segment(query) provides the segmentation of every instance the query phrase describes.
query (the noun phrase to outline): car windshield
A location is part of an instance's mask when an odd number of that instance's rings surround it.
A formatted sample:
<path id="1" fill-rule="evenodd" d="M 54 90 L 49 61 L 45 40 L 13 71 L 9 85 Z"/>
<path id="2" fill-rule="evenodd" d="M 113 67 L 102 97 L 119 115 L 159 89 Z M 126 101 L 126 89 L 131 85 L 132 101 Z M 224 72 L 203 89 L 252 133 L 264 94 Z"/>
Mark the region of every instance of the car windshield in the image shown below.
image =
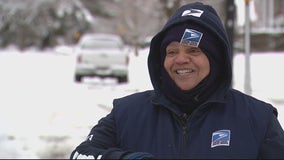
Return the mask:
<path id="1" fill-rule="evenodd" d="M 91 40 L 87 40 L 82 43 L 81 44 L 81 48 L 84 49 L 103 49 L 108 48 L 106 49 L 115 48 L 120 48 L 121 46 L 121 45 L 118 41 L 110 40 L 95 40 L 89 39 Z"/>

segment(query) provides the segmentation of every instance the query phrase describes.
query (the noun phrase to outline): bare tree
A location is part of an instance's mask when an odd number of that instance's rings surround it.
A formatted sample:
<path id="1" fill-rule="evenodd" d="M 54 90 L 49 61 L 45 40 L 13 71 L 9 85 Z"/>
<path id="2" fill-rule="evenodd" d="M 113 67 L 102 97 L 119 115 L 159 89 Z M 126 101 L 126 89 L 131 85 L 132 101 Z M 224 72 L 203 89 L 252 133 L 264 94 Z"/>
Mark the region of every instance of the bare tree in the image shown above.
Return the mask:
<path id="1" fill-rule="evenodd" d="M 116 20 L 116 25 L 118 33 L 119 34 L 125 39 L 125 41 L 134 46 L 135 50 L 135 55 L 138 55 L 138 50 L 140 42 L 145 38 L 145 35 L 150 34 L 151 30 L 153 30 L 157 25 L 157 20 L 158 16 L 156 15 L 155 14 L 155 9 L 153 9 L 153 1 L 151 0 L 147 0 L 143 1 L 139 0 L 124 0 L 119 3 L 118 7 L 120 7 L 120 11 Z"/>
<path id="2" fill-rule="evenodd" d="M 174 11 L 179 8 L 181 4 L 181 0 L 159 0 L 163 10 L 163 14 L 164 12 L 165 14 L 167 17 L 167 18 L 171 16 Z"/>

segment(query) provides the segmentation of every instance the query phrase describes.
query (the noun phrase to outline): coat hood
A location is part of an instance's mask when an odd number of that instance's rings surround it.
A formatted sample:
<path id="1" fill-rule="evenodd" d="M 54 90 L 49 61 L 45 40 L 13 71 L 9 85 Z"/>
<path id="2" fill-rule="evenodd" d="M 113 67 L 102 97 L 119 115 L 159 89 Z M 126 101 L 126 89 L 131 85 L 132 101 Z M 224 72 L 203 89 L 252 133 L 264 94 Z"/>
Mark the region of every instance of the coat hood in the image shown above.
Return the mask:
<path id="1" fill-rule="evenodd" d="M 199 2 L 196 2 L 185 5 L 181 7 L 172 15 L 164 26 L 161 31 L 156 34 L 151 41 L 150 49 L 148 59 L 148 67 L 151 80 L 153 87 L 156 91 L 161 91 L 161 73 L 163 66 L 163 61 L 161 57 L 161 44 L 168 30 L 174 26 L 181 24 L 193 24 L 202 28 L 204 28 L 213 34 L 215 38 L 219 41 L 220 46 L 218 46 L 222 52 L 215 53 L 209 52 L 211 54 L 220 54 L 214 56 L 219 58 L 218 62 L 221 63 L 220 72 L 222 75 L 222 79 L 219 80 L 220 84 L 217 90 L 222 91 L 222 92 L 230 88 L 231 84 L 232 75 L 231 54 L 231 47 L 225 30 L 222 22 L 216 11 L 210 6 Z"/>

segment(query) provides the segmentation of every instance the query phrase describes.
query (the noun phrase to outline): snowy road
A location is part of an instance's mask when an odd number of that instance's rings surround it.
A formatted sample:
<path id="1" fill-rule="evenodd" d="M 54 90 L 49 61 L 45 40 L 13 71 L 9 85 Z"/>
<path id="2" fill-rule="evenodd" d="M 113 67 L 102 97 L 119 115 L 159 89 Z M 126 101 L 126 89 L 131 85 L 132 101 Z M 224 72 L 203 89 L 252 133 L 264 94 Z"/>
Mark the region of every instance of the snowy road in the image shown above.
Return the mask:
<path id="1" fill-rule="evenodd" d="M 113 98 L 115 98 L 152 88 L 150 82 L 146 67 L 147 50 L 142 51 L 139 57 L 131 56 L 129 68 L 129 83 L 118 85 L 114 79 L 103 79 L 93 78 L 85 79 L 83 84 L 74 83 L 73 79 L 75 56 L 73 55 L 57 54 L 53 51 L 46 51 L 42 53 L 32 50 L 21 53 L 14 49 L 0 51 L 0 71 L 1 75 L 0 84 L 0 94 L 1 98 L 0 105 L 0 158 L 68 158 L 71 150 L 83 140 L 88 133 L 90 129 L 98 120 L 109 112 Z M 284 53 L 270 54 L 258 54 L 252 56 L 252 79 L 253 95 L 274 104 L 279 110 L 279 120 L 284 127 L 284 96 L 283 92 L 284 88 L 283 82 L 284 78 L 283 74 L 274 74 L 284 68 Z M 244 58 L 241 54 L 234 57 L 234 87 L 242 91 L 243 90 Z"/>

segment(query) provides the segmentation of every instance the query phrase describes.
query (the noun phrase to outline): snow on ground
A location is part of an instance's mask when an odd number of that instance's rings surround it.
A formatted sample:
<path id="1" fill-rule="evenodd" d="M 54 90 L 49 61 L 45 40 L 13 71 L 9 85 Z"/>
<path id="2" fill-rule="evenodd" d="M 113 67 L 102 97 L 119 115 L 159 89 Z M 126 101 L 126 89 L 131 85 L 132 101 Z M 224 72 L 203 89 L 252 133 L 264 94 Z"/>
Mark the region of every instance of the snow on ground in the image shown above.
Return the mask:
<path id="1" fill-rule="evenodd" d="M 284 76 L 281 71 L 284 67 L 284 52 L 268 52 L 266 53 L 252 53 L 250 57 L 250 64 L 251 80 L 252 96 L 272 104 L 272 105 L 278 109 L 279 114 L 278 118 L 280 122 L 284 127 L 284 93 L 283 95 L 284 87 Z M 237 54 L 234 56 L 233 67 L 234 74 L 233 87 L 243 92 L 244 92 L 245 66 L 245 58 L 244 54 Z"/>
<path id="2" fill-rule="evenodd" d="M 73 78 L 75 63 L 75 55 L 65 53 L 72 51 L 64 46 L 62 52 L 50 50 L 42 52 L 35 50 L 28 50 L 20 53 L 17 49 L 0 50 L 0 71 L 1 75 L 0 84 L 0 94 L 1 98 L 0 105 L 0 158 L 69 158 L 70 152 L 80 143 L 84 140 L 93 125 L 110 111 L 113 99 L 137 92 L 152 89 L 148 73 L 147 64 L 148 49 L 141 50 L 139 56 L 130 55 L 129 74 L 129 83 L 119 84 L 113 79 L 85 78 L 83 83 L 74 83 Z M 282 93 L 284 87 L 283 83 L 284 77 L 281 73 L 281 69 L 284 68 L 284 52 L 280 53 L 259 53 L 251 55 L 252 91 L 252 95 L 271 103 L 278 109 L 280 122 L 284 127 L 284 96 Z M 237 54 L 234 58 L 234 88 L 243 91 L 244 81 L 244 58 L 243 54 Z"/>

